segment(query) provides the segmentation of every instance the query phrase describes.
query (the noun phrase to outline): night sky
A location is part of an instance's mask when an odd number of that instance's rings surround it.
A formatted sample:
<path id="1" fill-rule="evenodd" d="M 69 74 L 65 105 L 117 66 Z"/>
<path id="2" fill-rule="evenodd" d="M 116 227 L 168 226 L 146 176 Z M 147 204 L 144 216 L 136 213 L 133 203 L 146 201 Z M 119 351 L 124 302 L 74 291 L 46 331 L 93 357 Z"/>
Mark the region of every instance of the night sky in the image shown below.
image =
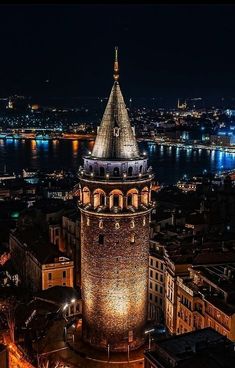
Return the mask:
<path id="1" fill-rule="evenodd" d="M 101 5 L 19 5 L 0 6 L 0 45 L 1 49 L 0 66 L 0 96 L 18 93 L 34 96 L 105 96 L 109 93 L 112 83 L 113 50 L 115 45 L 119 45 L 120 73 L 120 82 L 125 96 L 148 97 L 167 96 L 171 97 L 226 96 L 235 96 L 235 5 L 227 5 Z"/>

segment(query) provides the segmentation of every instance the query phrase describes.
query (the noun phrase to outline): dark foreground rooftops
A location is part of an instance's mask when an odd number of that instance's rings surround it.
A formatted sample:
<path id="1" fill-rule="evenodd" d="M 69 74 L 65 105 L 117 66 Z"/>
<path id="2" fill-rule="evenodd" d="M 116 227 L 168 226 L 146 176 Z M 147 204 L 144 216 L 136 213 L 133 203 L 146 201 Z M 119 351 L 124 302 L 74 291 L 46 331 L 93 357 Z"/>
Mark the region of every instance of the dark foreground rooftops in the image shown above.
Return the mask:
<path id="1" fill-rule="evenodd" d="M 235 353 L 232 342 L 211 328 L 206 328 L 200 330 L 168 338 L 157 342 L 155 350 L 145 353 L 145 368 L 170 368 L 176 366 L 180 368 L 198 368 L 199 366 L 205 368 L 222 368 L 220 367 L 230 368 L 235 366 Z"/>

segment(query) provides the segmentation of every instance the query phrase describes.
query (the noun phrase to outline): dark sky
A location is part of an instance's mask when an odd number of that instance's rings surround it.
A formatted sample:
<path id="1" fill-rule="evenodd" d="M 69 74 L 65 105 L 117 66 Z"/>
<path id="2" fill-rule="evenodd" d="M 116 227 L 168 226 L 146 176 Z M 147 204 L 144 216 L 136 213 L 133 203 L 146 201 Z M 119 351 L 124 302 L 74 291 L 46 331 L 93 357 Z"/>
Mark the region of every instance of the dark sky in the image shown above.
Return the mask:
<path id="1" fill-rule="evenodd" d="M 109 93 L 112 83 L 113 48 L 117 44 L 119 48 L 121 76 L 120 82 L 126 96 L 171 96 L 235 96 L 235 5 L 96 5 L 87 5 L 0 5 L 0 96 L 12 93 L 21 93 L 29 95 L 74 96 L 105 96 Z M 49 78 L 49 83 L 44 82 Z"/>

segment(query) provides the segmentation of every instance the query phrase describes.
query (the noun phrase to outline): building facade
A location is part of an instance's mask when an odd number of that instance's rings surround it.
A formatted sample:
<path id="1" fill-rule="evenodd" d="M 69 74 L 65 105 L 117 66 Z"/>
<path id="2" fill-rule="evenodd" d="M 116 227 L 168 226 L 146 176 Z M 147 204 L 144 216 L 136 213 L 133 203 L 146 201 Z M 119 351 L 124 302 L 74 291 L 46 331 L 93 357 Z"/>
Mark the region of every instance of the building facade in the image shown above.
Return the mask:
<path id="1" fill-rule="evenodd" d="M 36 248 L 34 241 L 27 237 L 27 241 L 22 233 L 12 230 L 9 239 L 9 245 L 12 256 L 12 260 L 15 267 L 19 274 L 21 282 L 31 290 L 36 291 L 45 290 L 54 286 L 66 286 L 73 287 L 73 273 L 74 263 L 58 251 L 50 244 L 46 244 L 39 241 Z"/>
<path id="2" fill-rule="evenodd" d="M 134 131 L 131 126 L 118 80 L 117 50 L 114 68 L 114 83 L 95 142 L 91 155 L 84 158 L 84 165 L 79 172 L 80 180 L 80 198 L 79 207 L 81 211 L 81 274 L 83 309 L 83 339 L 94 347 L 104 349 L 109 347 L 110 351 L 125 351 L 139 347 L 144 342 L 144 330 L 147 319 L 148 273 L 149 241 L 149 227 L 151 207 L 151 189 L 152 175 L 148 168 L 147 158 L 139 153 Z"/>
<path id="3" fill-rule="evenodd" d="M 165 295 L 165 264 L 163 256 L 164 250 L 162 246 L 157 242 L 150 240 L 150 244 L 149 267 L 149 280 L 148 311 L 148 318 L 153 321 L 160 323 L 164 322 Z"/>
<path id="4" fill-rule="evenodd" d="M 235 263 L 224 264 L 190 267 L 190 278 L 183 279 L 178 277 L 177 282 L 178 286 L 177 313 L 177 334 L 189 332 L 206 327 L 210 327 L 217 331 L 231 340 L 235 342 L 235 284 L 234 280 L 235 270 Z"/>

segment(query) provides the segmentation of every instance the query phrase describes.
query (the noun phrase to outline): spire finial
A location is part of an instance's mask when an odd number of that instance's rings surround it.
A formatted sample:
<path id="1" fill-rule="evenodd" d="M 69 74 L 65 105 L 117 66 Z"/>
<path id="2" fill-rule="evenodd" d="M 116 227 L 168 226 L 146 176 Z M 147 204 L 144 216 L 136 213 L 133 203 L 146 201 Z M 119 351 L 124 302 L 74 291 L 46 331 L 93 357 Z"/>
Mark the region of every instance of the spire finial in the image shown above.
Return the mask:
<path id="1" fill-rule="evenodd" d="M 114 68 L 114 74 L 113 76 L 115 81 L 118 81 L 119 77 L 119 72 L 118 57 L 118 48 L 116 45 L 115 49 L 115 53 Z"/>

